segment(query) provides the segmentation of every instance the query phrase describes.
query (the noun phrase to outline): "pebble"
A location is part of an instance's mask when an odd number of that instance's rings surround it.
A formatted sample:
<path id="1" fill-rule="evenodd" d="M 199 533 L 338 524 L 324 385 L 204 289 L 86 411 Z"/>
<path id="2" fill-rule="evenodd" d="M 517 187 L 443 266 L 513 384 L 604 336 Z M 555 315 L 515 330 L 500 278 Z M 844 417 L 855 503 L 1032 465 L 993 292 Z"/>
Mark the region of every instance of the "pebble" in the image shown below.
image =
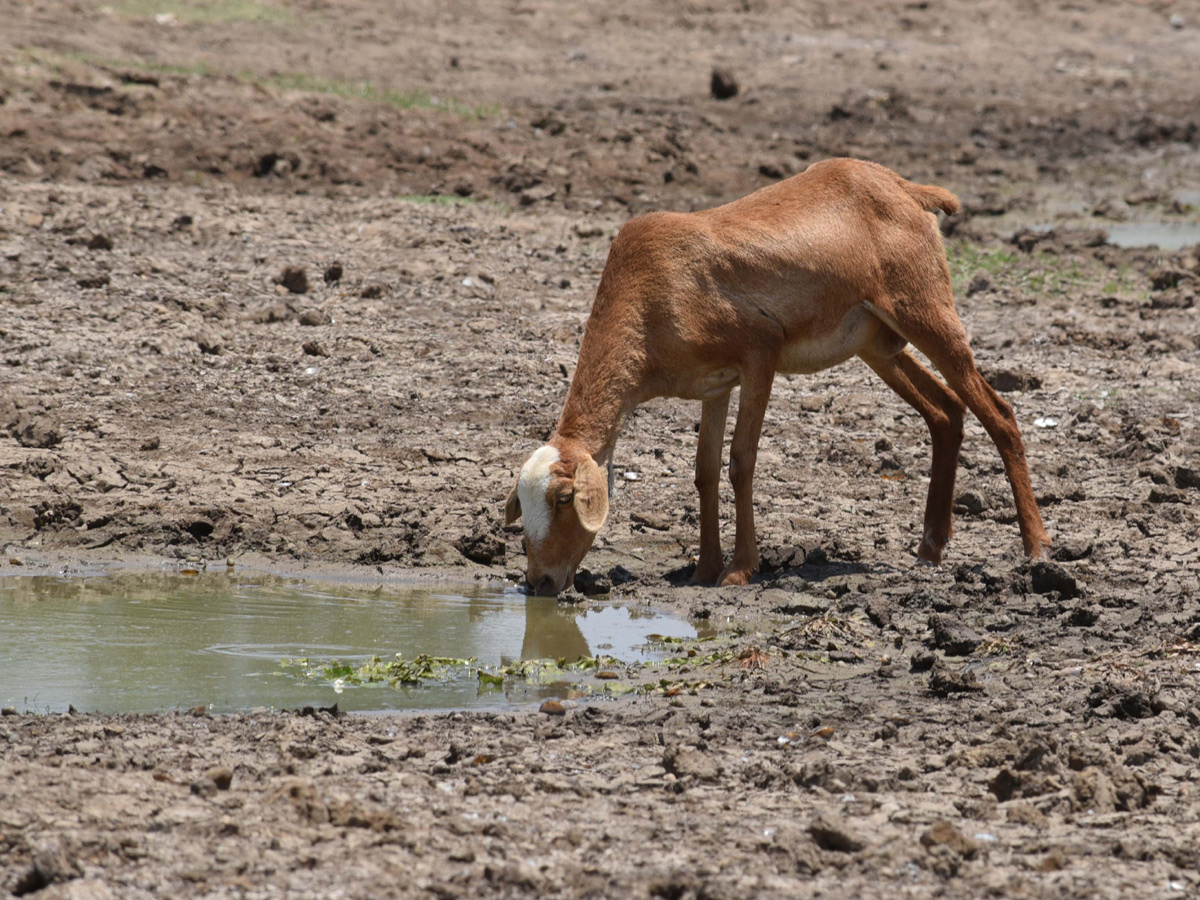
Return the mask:
<path id="1" fill-rule="evenodd" d="M 563 703 L 557 700 L 546 700 L 540 706 L 539 710 L 542 714 L 557 716 L 564 716 L 566 712 L 566 708 Z"/>

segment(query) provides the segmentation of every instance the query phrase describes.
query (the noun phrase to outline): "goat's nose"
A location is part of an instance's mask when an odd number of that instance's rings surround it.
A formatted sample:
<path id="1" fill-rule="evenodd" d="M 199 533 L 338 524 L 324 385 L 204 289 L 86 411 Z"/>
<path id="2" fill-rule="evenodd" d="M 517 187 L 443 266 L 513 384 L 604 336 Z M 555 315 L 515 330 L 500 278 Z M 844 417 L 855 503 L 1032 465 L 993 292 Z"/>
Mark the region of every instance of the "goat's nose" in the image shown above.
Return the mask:
<path id="1" fill-rule="evenodd" d="M 534 587 L 535 593 L 540 596 L 550 596 L 558 594 L 554 577 L 548 574 L 543 576 L 539 579 Z"/>

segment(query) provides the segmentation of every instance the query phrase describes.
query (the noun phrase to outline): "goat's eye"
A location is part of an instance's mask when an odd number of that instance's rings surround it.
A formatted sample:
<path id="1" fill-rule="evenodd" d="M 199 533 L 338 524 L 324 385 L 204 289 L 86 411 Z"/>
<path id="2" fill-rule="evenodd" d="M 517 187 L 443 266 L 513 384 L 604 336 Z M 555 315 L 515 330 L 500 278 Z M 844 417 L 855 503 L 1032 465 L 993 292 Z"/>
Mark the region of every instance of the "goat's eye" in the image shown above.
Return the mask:
<path id="1" fill-rule="evenodd" d="M 571 493 L 563 494 L 558 497 L 557 502 L 560 506 L 568 504 L 572 502 L 574 496 L 573 492 Z"/>

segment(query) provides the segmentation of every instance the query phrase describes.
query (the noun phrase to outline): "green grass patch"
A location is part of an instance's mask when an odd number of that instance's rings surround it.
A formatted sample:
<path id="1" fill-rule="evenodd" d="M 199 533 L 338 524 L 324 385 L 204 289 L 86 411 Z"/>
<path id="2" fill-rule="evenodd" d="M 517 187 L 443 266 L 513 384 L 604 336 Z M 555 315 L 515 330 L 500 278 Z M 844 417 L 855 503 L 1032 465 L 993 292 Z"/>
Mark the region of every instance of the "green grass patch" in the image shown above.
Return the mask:
<path id="1" fill-rule="evenodd" d="M 455 195 L 435 194 L 408 194 L 398 196 L 397 199 L 402 202 L 424 205 L 451 207 L 469 205 L 478 205 L 482 202 L 474 198 Z"/>
<path id="2" fill-rule="evenodd" d="M 188 63 L 163 63 L 152 60 L 107 58 L 91 54 L 54 52 L 36 47 L 24 47 L 21 52 L 28 58 L 58 73 L 63 72 L 67 63 L 99 68 L 118 73 L 122 70 L 185 77 L 225 77 L 249 84 L 272 87 L 284 91 L 296 91 L 334 96 L 400 109 L 422 109 L 441 110 L 463 118 L 488 118 L 499 114 L 502 109 L 497 105 L 470 105 L 449 97 L 437 97 L 422 89 L 407 91 L 379 87 L 367 80 L 357 81 L 298 73 L 280 73 L 264 75 L 247 70 L 233 72 L 215 68 L 204 62 Z"/>
<path id="3" fill-rule="evenodd" d="M 1125 264 L 1114 267 L 1085 255 L 1069 254 L 1061 256 L 1055 253 L 1039 251 L 1029 254 L 1008 248 L 988 248 L 966 241 L 954 241 L 947 245 L 947 255 L 955 294 L 963 297 L 972 280 L 983 274 L 997 287 L 1033 297 L 1060 297 L 1070 295 L 1100 295 L 1142 299 L 1148 296 L 1149 284 L 1145 277 Z"/>
<path id="4" fill-rule="evenodd" d="M 1019 262 L 1021 256 L 1015 251 L 1004 248 L 996 249 L 984 248 L 977 244 L 964 241 L 956 241 L 947 246 L 947 256 L 950 267 L 953 287 L 956 295 L 963 294 L 971 281 L 977 274 L 986 273 L 995 279 Z"/>
<path id="5" fill-rule="evenodd" d="M 294 16 L 288 9 L 250 0 L 116 0 L 112 5 L 113 12 L 122 18 L 141 19 L 154 19 L 161 16 L 169 16 L 175 21 L 186 24 L 217 24 L 239 22 L 281 23 L 293 20 Z"/>
<path id="6" fill-rule="evenodd" d="M 424 90 L 405 91 L 379 87 L 368 81 L 355 81 L 317 76 L 300 73 L 284 73 L 257 79 L 283 90 L 292 90 L 330 95 L 403 109 L 419 108 L 442 109 L 465 118 L 485 118 L 498 114 L 500 109 L 496 104 L 480 106 L 465 104 L 453 98 L 436 97 Z"/>

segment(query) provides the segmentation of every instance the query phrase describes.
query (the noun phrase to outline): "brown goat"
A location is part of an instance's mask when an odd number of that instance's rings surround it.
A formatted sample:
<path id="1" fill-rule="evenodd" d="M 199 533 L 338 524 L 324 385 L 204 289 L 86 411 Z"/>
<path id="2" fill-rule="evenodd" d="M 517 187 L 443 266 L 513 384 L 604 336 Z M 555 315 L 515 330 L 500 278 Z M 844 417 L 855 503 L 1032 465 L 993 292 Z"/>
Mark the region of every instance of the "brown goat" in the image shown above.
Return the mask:
<path id="1" fill-rule="evenodd" d="M 926 420 L 932 436 L 932 465 L 919 558 L 937 565 L 951 536 L 953 495 L 966 406 L 976 415 L 998 448 L 1011 486 L 1026 555 L 1044 556 L 1050 544 L 1034 499 L 1024 447 L 1012 409 L 979 374 L 957 313 L 942 239 L 933 210 L 958 211 L 958 198 L 940 187 L 913 184 L 885 167 L 858 160 L 830 159 L 728 205 L 693 213 L 654 212 L 628 221 L 612 244 L 583 340 L 575 374 L 555 434 L 525 464 L 505 506 L 507 524 L 524 515 L 527 581 L 538 594 L 555 594 L 568 585 L 607 515 L 609 486 L 600 466 L 609 463 L 624 420 L 639 403 L 662 395 L 703 401 L 695 477 L 700 499 L 700 548 L 694 583 L 746 584 L 759 564 L 753 514 L 752 481 L 761 429 L 775 374 L 814 373 L 857 355 Z M 733 560 L 723 565 L 718 516 L 721 452 L 731 389 L 739 385 L 741 394 L 728 467 L 737 506 Z M 931 359 L 949 388 L 905 349 L 909 342 Z"/>

